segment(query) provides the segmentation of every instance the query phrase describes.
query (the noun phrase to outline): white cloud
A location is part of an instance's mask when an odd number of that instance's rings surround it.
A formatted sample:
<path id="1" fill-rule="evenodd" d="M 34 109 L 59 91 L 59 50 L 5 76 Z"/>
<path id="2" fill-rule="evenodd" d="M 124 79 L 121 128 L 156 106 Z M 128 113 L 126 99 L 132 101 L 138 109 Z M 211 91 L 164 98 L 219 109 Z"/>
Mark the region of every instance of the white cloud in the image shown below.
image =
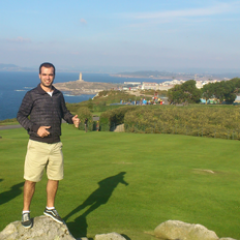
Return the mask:
<path id="1" fill-rule="evenodd" d="M 162 19 L 167 19 L 185 17 L 194 17 L 209 16 L 216 15 L 224 13 L 228 13 L 233 11 L 240 7 L 240 1 L 235 1 L 237 2 L 227 3 L 220 3 L 214 6 L 204 8 L 190 9 L 182 10 L 162 11 L 154 12 L 136 13 L 124 14 L 125 17 L 139 20 Z"/>
<path id="2" fill-rule="evenodd" d="M 87 24 L 87 21 L 85 19 L 81 18 L 80 21 L 82 24 Z"/>

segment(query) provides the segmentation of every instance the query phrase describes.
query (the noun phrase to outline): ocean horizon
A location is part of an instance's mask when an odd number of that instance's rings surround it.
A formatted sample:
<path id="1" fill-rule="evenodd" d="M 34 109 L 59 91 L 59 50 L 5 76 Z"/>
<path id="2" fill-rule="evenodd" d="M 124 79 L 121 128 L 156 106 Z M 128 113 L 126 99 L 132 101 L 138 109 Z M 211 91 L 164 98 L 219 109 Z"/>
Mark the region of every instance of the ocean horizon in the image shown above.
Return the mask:
<path id="1" fill-rule="evenodd" d="M 16 118 L 17 113 L 23 98 L 27 91 L 34 88 L 38 85 L 40 81 L 38 77 L 38 72 L 0 72 L 0 120 Z M 101 82 L 121 84 L 125 82 L 155 82 L 160 83 L 168 80 L 160 79 L 138 78 L 121 78 L 104 74 L 82 73 L 82 77 L 84 81 L 91 82 Z M 55 78 L 54 83 L 59 83 L 64 82 L 75 81 L 79 79 L 79 73 L 63 73 L 59 72 L 61 73 L 57 73 Z M 66 102 L 71 103 L 76 103 L 84 101 L 94 97 L 94 95 L 79 95 L 75 96 L 68 93 L 63 92 L 64 96 Z"/>

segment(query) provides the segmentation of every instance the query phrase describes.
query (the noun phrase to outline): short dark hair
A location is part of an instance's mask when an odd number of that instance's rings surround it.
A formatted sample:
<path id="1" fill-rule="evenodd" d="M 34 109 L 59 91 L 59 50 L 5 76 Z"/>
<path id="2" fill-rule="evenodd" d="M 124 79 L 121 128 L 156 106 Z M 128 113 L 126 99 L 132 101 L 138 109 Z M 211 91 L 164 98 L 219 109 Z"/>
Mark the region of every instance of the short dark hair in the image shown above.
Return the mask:
<path id="1" fill-rule="evenodd" d="M 41 64 L 39 68 L 39 74 L 41 74 L 41 69 L 42 67 L 51 68 L 51 66 L 54 70 L 54 76 L 55 74 L 55 67 L 52 63 L 46 62 L 45 62 Z"/>

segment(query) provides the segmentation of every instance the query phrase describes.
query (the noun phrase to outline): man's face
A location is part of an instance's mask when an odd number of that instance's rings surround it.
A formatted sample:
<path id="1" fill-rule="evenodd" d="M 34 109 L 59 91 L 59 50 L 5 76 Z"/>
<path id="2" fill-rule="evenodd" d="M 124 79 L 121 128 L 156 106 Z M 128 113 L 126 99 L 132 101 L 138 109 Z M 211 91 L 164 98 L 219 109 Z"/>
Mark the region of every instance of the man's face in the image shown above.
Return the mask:
<path id="1" fill-rule="evenodd" d="M 52 67 L 48 68 L 47 68 L 43 66 L 41 69 L 41 74 L 40 72 L 39 76 L 41 83 L 41 85 L 48 88 L 51 87 L 54 80 L 55 75 L 54 74 L 54 69 Z"/>

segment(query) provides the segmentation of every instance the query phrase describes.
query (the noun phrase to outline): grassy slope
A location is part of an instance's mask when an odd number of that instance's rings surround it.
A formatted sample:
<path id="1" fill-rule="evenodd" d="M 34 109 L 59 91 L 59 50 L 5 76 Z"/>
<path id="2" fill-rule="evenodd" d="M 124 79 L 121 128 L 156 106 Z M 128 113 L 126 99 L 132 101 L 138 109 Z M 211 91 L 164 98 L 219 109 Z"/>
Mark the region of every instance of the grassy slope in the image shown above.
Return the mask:
<path id="1" fill-rule="evenodd" d="M 13 125 L 18 125 L 19 124 L 17 120 L 15 119 L 5 119 L 7 120 L 0 121 L 0 126 Z"/>
<path id="2" fill-rule="evenodd" d="M 64 145 L 63 149 L 65 160 L 65 179 L 61 182 L 57 197 L 56 206 L 60 214 L 64 217 L 71 231 L 75 237 L 87 235 L 91 237 L 98 233 L 111 232 L 115 231 L 126 235 L 131 239 L 146 240 L 155 239 L 143 232 L 151 232 L 158 224 L 169 219 L 175 219 L 193 223 L 199 223 L 216 232 L 219 237 L 227 236 L 240 239 L 239 226 L 240 173 L 239 152 L 239 142 L 226 140 L 201 138 L 173 135 L 149 135 L 101 132 L 90 132 L 86 134 L 75 129 L 71 125 L 64 124 L 62 141 Z M 0 131 L 0 135 L 4 138 L 0 140 L 0 179 L 4 179 L 0 183 L 0 231 L 10 222 L 20 219 L 22 204 L 22 184 L 23 166 L 28 138 L 26 132 L 22 129 Z M 36 216 L 41 215 L 45 205 L 45 191 L 46 177 L 37 186 L 32 204 L 31 215 Z M 200 170 L 209 168 L 217 173 L 211 174 Z M 124 178 L 118 174 L 126 171 Z M 124 179 L 129 185 L 121 184 Z M 81 206 L 85 200 L 86 206 Z M 15 185 L 13 192 L 10 188 Z M 97 183 L 105 179 L 100 185 Z"/>

